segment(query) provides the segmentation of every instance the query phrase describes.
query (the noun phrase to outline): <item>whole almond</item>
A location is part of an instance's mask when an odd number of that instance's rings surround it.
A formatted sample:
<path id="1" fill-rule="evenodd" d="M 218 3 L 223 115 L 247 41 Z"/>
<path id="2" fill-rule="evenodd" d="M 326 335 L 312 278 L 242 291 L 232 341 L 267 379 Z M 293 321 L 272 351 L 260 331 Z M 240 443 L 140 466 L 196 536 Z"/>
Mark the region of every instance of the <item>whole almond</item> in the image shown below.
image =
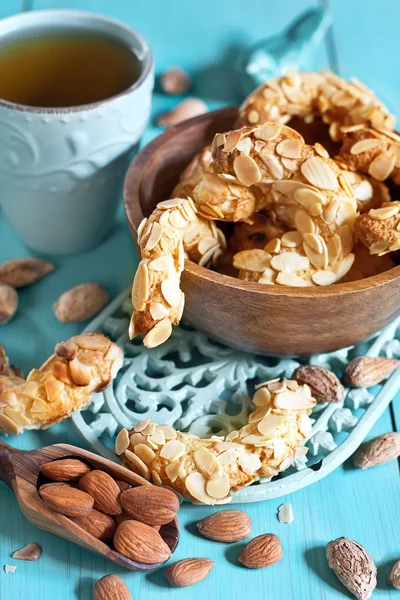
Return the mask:
<path id="1" fill-rule="evenodd" d="M 9 322 L 12 318 L 16 312 L 18 307 L 18 295 L 15 289 L 9 285 L 0 283 L 0 324 L 5 324 Z"/>
<path id="2" fill-rule="evenodd" d="M 71 517 L 71 520 L 93 536 L 102 541 L 105 542 L 112 538 L 116 530 L 117 526 L 113 518 L 94 509 L 87 515 L 75 517 Z"/>
<path id="3" fill-rule="evenodd" d="M 251 519 L 249 515 L 243 511 L 231 509 L 233 510 L 225 510 L 217 512 L 201 520 L 197 525 L 198 530 L 203 536 L 216 541 L 229 543 L 239 541 L 245 539 L 250 535 L 252 526 Z"/>
<path id="4" fill-rule="evenodd" d="M 392 584 L 394 588 L 399 589 L 400 589 L 400 561 L 397 561 L 395 565 L 393 567 L 391 571 L 389 576 L 389 580 Z"/>
<path id="5" fill-rule="evenodd" d="M 366 469 L 384 464 L 393 460 L 400 456 L 400 433 L 394 432 L 389 432 L 378 436 L 360 446 L 353 457 L 353 463 L 357 468 Z"/>
<path id="6" fill-rule="evenodd" d="M 43 501 L 54 511 L 69 517 L 74 517 L 88 514 L 92 510 L 94 502 L 93 498 L 88 494 L 80 490 L 63 483 L 52 483 L 43 485 L 39 489 L 39 493 Z"/>
<path id="7" fill-rule="evenodd" d="M 79 488 L 94 498 L 94 508 L 109 515 L 119 515 L 122 511 L 121 504 L 119 499 L 120 495 L 120 488 L 113 478 L 105 472 L 98 470 L 94 470 L 82 476 L 79 482 Z"/>
<path id="8" fill-rule="evenodd" d="M 200 99 L 192 97 L 184 100 L 180 103 L 172 110 L 159 116 L 158 121 L 158 125 L 162 127 L 168 127 L 202 114 L 206 113 L 208 109 L 207 105 Z"/>
<path id="9" fill-rule="evenodd" d="M 347 365 L 344 376 L 347 384 L 353 387 L 371 387 L 380 383 L 392 374 L 395 369 L 400 366 L 400 361 L 392 358 L 363 356 L 354 359 Z"/>
<path id="10" fill-rule="evenodd" d="M 97 314 L 100 310 L 106 306 L 109 301 L 109 292 L 97 283 L 89 282 L 74 287 L 64 292 L 53 305 L 53 310 L 56 317 L 61 323 L 75 323 L 85 321 Z"/>
<path id="11" fill-rule="evenodd" d="M 22 287 L 36 282 L 50 272 L 55 268 L 53 264 L 47 261 L 41 259 L 27 257 L 25 258 L 15 259 L 4 262 L 0 264 L 0 282 L 7 284 L 16 288 Z"/>
<path id="12" fill-rule="evenodd" d="M 119 525 L 113 539 L 115 549 L 122 554 L 132 560 L 146 564 L 150 564 L 163 563 L 170 558 L 171 554 L 170 549 L 158 532 L 152 527 L 144 523 L 133 520 L 128 520 Z"/>
<path id="13" fill-rule="evenodd" d="M 164 574 L 171 586 L 181 588 L 193 585 L 204 579 L 211 571 L 214 565 L 214 561 L 204 558 L 194 558 L 190 559 L 186 559 L 178 561 L 170 565 L 164 570 Z"/>
<path id="14" fill-rule="evenodd" d="M 67 482 L 75 480 L 92 470 L 91 467 L 79 459 L 61 459 L 43 464 L 40 468 L 41 472 L 49 479 L 59 482 Z"/>
<path id="15" fill-rule="evenodd" d="M 344 400 L 344 389 L 342 384 L 334 373 L 324 367 L 312 365 L 304 365 L 297 368 L 294 372 L 292 378 L 302 385 L 306 384 L 310 387 L 312 395 L 318 402 L 325 403 L 323 402 L 339 403 Z"/>
<path id="16" fill-rule="evenodd" d="M 163 91 L 168 94 L 173 95 L 179 95 L 183 94 L 188 91 L 191 85 L 191 80 L 188 74 L 182 69 L 178 67 L 172 67 L 163 73 L 160 79 L 160 84 Z"/>
<path id="17" fill-rule="evenodd" d="M 96 582 L 93 588 L 93 600 L 132 600 L 132 597 L 128 588 L 121 578 L 114 574 L 110 574 L 102 578 Z"/>
<path id="18" fill-rule="evenodd" d="M 38 544 L 34 543 L 29 543 L 29 544 L 17 551 L 12 554 L 12 558 L 20 560 L 29 561 L 35 561 L 39 559 L 42 553 L 42 549 Z"/>
<path id="19" fill-rule="evenodd" d="M 115 480 L 117 484 L 120 489 L 121 492 L 123 492 L 131 488 L 131 485 L 127 482 L 120 480 Z"/>
<path id="20" fill-rule="evenodd" d="M 342 537 L 328 543 L 326 550 L 326 554 L 329 566 L 334 572 L 344 586 L 359 600 L 365 600 L 369 599 L 377 584 L 377 569 L 372 559 L 363 546 L 354 541 Z"/>
<path id="21" fill-rule="evenodd" d="M 163 525 L 169 523 L 176 515 L 179 509 L 180 505 L 179 501 L 175 493 L 167 489 L 159 487 L 145 485 L 145 486 L 134 487 L 122 493 L 120 498 L 123 509 L 135 520 L 141 521 L 149 525 Z"/>
<path id="22" fill-rule="evenodd" d="M 273 534 L 264 534 L 256 537 L 247 544 L 240 554 L 238 559 L 242 564 L 248 568 L 262 568 L 271 566 L 281 560 L 283 554 L 279 538 Z"/>

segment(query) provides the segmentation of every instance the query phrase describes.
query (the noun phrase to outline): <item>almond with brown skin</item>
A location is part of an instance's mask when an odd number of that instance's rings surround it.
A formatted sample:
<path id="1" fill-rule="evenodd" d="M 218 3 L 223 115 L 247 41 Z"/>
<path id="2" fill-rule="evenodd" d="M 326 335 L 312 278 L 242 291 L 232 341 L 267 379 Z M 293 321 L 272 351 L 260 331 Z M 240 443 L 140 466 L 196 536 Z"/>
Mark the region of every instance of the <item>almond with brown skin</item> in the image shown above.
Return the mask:
<path id="1" fill-rule="evenodd" d="M 400 433 L 394 432 L 389 432 L 378 436 L 371 440 L 361 445 L 353 457 L 353 464 L 360 469 L 366 469 L 384 464 L 393 460 L 400 456 Z"/>
<path id="2" fill-rule="evenodd" d="M 150 525 L 163 525 L 169 523 L 176 515 L 179 509 L 180 504 L 176 494 L 167 489 L 159 487 L 144 485 L 146 486 L 134 487 L 122 493 L 120 498 L 123 509 L 135 520 L 141 521 Z"/>
<path id="3" fill-rule="evenodd" d="M 131 488 L 131 485 L 128 483 L 124 481 L 120 480 L 115 480 L 118 486 L 119 487 L 121 492 L 123 492 Z"/>
<path id="4" fill-rule="evenodd" d="M 292 379 L 296 380 L 300 384 L 306 384 L 310 387 L 312 395 L 318 402 L 322 403 L 326 402 L 337 403 L 343 402 L 344 398 L 344 390 L 343 386 L 335 374 L 331 371 L 321 366 L 309 365 L 304 365 L 299 367 L 294 371 Z"/>
<path id="5" fill-rule="evenodd" d="M 214 565 L 214 561 L 204 558 L 194 558 L 190 559 L 185 559 L 174 563 L 170 565 L 164 570 L 164 574 L 171 586 L 181 588 L 193 585 L 204 579 L 211 571 Z"/>
<path id="6" fill-rule="evenodd" d="M 61 323 L 75 323 L 85 321 L 97 314 L 100 310 L 106 306 L 109 301 L 109 292 L 97 283 L 89 282 L 74 287 L 64 292 L 53 305 L 53 310 L 56 317 Z"/>
<path id="7" fill-rule="evenodd" d="M 39 488 L 39 493 L 42 499 L 46 504 L 50 508 L 54 511 L 69 517 L 75 517 L 89 514 L 93 507 L 94 501 L 92 497 L 85 492 L 63 483 L 51 483 L 43 485 Z"/>
<path id="8" fill-rule="evenodd" d="M 249 515 L 243 511 L 231 509 L 233 510 L 225 510 L 217 512 L 201 520 L 197 525 L 198 530 L 203 536 L 216 541 L 229 543 L 239 541 L 245 539 L 250 535 L 252 526 L 251 519 Z"/>
<path id="9" fill-rule="evenodd" d="M 99 470 L 94 470 L 82 476 L 79 482 L 79 488 L 90 495 L 94 500 L 94 508 L 109 515 L 117 515 L 121 513 L 122 509 L 119 497 L 120 497 L 120 489 L 117 483 L 111 476 L 104 472 Z"/>
<path id="10" fill-rule="evenodd" d="M 170 549 L 158 532 L 152 527 L 144 523 L 133 520 L 128 520 L 119 525 L 113 539 L 115 549 L 122 554 L 132 560 L 146 564 L 162 563 L 169 559 L 171 555 Z"/>
<path id="11" fill-rule="evenodd" d="M 5 324 L 9 322 L 12 318 L 16 312 L 18 307 L 18 295 L 15 289 L 9 285 L 0 283 L 0 324 Z"/>
<path id="12" fill-rule="evenodd" d="M 160 79 L 160 84 L 163 91 L 168 94 L 173 95 L 179 95 L 183 94 L 187 92 L 191 85 L 191 80 L 189 75 L 182 69 L 178 67 L 174 67 L 169 69 L 163 73 Z"/>
<path id="13" fill-rule="evenodd" d="M 162 127 L 168 127 L 202 114 L 206 113 L 208 109 L 207 105 L 202 100 L 192 97 L 184 100 L 169 112 L 160 115 L 158 119 L 157 124 Z"/>
<path id="14" fill-rule="evenodd" d="M 395 565 L 393 567 L 391 571 L 389 576 L 389 580 L 392 584 L 394 588 L 399 589 L 400 589 L 400 561 L 397 561 Z"/>
<path id="15" fill-rule="evenodd" d="M 48 479 L 59 482 L 67 482 L 75 480 L 79 478 L 90 471 L 91 471 L 91 467 L 79 459 L 60 459 L 41 465 L 40 470 Z"/>
<path id="16" fill-rule="evenodd" d="M 400 361 L 392 358 L 363 356 L 354 359 L 347 365 L 344 376 L 347 384 L 353 387 L 371 387 L 380 383 L 392 374 L 395 369 L 400 366 Z"/>
<path id="17" fill-rule="evenodd" d="M 42 553 L 42 549 L 38 544 L 34 543 L 29 543 L 29 544 L 17 551 L 12 554 L 12 557 L 19 560 L 30 561 L 35 561 L 39 559 Z"/>
<path id="18" fill-rule="evenodd" d="M 279 538 L 273 534 L 264 534 L 256 537 L 247 544 L 240 554 L 238 560 L 245 566 L 252 569 L 268 567 L 271 566 L 281 560 L 283 554 Z"/>
<path id="19" fill-rule="evenodd" d="M 344 586 L 359 600 L 368 600 L 377 584 L 377 569 L 372 559 L 363 546 L 354 541 L 342 537 L 327 543 L 326 554 L 329 566 L 334 572 Z"/>
<path id="20" fill-rule="evenodd" d="M 128 588 L 121 578 L 114 574 L 110 574 L 102 578 L 96 582 L 93 588 L 93 600 L 132 600 L 132 597 Z"/>
<path id="21" fill-rule="evenodd" d="M 50 272 L 55 268 L 53 264 L 47 261 L 37 258 L 27 257 L 25 258 L 15 259 L 4 262 L 0 264 L 0 282 L 7 284 L 15 288 L 22 287 L 36 282 Z"/>
<path id="22" fill-rule="evenodd" d="M 111 539 L 115 533 L 117 526 L 113 518 L 94 509 L 86 516 L 71 517 L 71 520 L 93 536 L 102 541 L 105 542 Z"/>

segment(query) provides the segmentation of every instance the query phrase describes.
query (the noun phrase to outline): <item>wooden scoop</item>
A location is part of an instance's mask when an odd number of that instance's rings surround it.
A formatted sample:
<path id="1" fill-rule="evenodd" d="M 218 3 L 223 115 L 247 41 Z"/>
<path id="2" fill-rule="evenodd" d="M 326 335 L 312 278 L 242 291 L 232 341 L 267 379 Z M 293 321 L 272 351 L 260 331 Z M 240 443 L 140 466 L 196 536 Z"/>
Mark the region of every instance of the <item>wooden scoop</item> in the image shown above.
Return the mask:
<path id="1" fill-rule="evenodd" d="M 103 470 L 114 478 L 128 483 L 133 486 L 151 485 L 148 481 L 127 469 L 95 454 L 67 444 L 57 444 L 33 451 L 23 451 L 17 450 L 0 441 L 0 479 L 14 490 L 21 510 L 28 520 L 38 527 L 53 534 L 68 540 L 107 558 L 131 570 L 140 571 L 154 571 L 164 563 L 146 564 L 131 560 L 113 549 L 90 534 L 68 518 L 49 509 L 38 494 L 38 479 L 41 475 L 40 468 L 42 464 L 55 460 L 65 458 L 78 458 L 89 464 L 95 469 Z M 177 517 L 169 523 L 161 527 L 159 532 L 173 554 L 177 546 L 179 539 L 179 523 Z"/>

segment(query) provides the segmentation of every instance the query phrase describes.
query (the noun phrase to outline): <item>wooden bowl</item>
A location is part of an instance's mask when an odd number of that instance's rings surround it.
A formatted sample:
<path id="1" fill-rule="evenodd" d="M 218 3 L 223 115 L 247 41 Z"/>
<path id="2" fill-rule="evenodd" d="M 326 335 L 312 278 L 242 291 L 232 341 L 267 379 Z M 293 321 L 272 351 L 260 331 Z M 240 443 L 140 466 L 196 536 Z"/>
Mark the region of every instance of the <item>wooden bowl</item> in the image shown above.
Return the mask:
<path id="1" fill-rule="evenodd" d="M 354 282 L 339 284 L 328 287 L 293 287 L 269 286 L 247 282 L 211 271 L 187 260 L 181 282 L 186 298 L 184 319 L 220 342 L 245 350 L 275 356 L 306 356 L 323 352 L 329 352 L 357 343 L 385 326 L 400 313 L 400 266 L 375 276 Z M 148 216 L 159 201 L 167 199 L 178 180 L 179 175 L 195 154 L 211 141 L 215 133 L 232 129 L 237 112 L 237 107 L 230 107 L 194 118 L 168 129 L 143 149 L 132 161 L 125 180 L 124 192 L 125 208 L 132 237 L 136 244 L 136 231 L 144 216 Z"/>

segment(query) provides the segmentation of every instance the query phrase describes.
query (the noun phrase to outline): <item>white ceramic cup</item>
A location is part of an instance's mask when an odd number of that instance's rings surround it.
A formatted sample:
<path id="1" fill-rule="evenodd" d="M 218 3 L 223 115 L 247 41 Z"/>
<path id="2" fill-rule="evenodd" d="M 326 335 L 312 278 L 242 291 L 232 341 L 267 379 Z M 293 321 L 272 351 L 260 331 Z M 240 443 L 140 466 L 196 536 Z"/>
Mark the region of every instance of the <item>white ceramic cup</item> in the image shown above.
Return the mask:
<path id="1" fill-rule="evenodd" d="M 146 126 L 150 113 L 154 74 L 152 53 L 144 39 L 123 23 L 93 13 L 65 10 L 43 10 L 23 13 L 0 21 L 0 37 L 38 31 L 59 31 L 64 28 L 102 33 L 117 39 L 131 50 L 139 60 L 141 67 L 139 79 L 129 88 L 116 96 L 95 103 L 69 108 L 41 108 L 19 105 L 0 99 L 0 204 L 6 217 L 27 246 L 39 253 L 50 254 L 66 254 L 84 251 L 99 243 L 111 229 L 118 204 L 120 200 L 124 174 Z"/>

